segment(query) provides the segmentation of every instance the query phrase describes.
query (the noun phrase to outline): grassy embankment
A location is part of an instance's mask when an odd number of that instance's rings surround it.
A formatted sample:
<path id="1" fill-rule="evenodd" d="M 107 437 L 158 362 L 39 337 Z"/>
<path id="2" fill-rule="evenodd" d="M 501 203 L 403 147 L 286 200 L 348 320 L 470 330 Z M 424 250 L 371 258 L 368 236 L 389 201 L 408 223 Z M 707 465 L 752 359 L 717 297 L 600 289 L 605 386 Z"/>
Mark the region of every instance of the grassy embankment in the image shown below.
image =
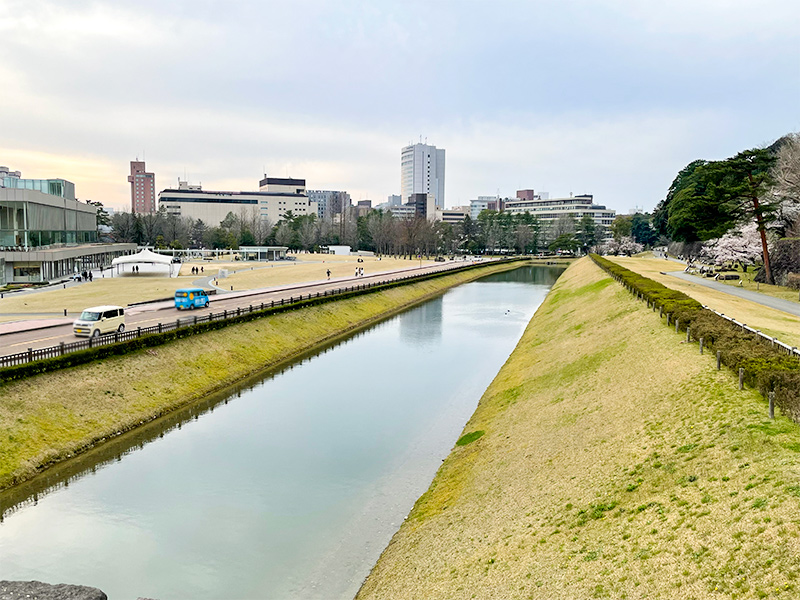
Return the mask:
<path id="1" fill-rule="evenodd" d="M 441 277 L 384 291 L 280 314 L 167 344 L 163 346 L 6 384 L 0 386 L 0 490 L 32 476 L 43 467 L 74 454 L 115 433 L 128 430 L 265 368 L 279 365 L 314 347 L 365 326 L 443 292 L 448 288 L 492 273 L 518 267 L 518 264 L 499 265 Z"/>
<path id="2" fill-rule="evenodd" d="M 670 288 L 681 291 L 699 302 L 736 319 L 794 346 L 800 346 L 800 317 L 760 305 L 704 286 L 700 283 L 688 282 L 670 275 L 662 275 L 661 272 L 681 270 L 677 263 L 660 259 L 637 257 L 632 258 L 620 257 L 606 257 L 631 270 L 654 280 Z M 785 294 L 774 293 L 766 295 L 772 295 L 786 299 Z M 764 293 L 766 286 L 762 285 L 760 290 Z"/>
<path id="3" fill-rule="evenodd" d="M 800 502 L 800 428 L 782 416 L 769 422 L 764 401 L 754 390 L 738 391 L 734 377 L 726 371 L 716 372 L 712 355 L 699 356 L 697 345 L 688 343 L 585 258 L 569 267 L 533 318 L 516 349 L 488 389 L 464 432 L 474 440 L 454 449 L 380 559 L 358 595 L 359 600 L 378 598 L 651 598 L 794 597 L 800 588 L 800 528 L 796 517 Z"/>

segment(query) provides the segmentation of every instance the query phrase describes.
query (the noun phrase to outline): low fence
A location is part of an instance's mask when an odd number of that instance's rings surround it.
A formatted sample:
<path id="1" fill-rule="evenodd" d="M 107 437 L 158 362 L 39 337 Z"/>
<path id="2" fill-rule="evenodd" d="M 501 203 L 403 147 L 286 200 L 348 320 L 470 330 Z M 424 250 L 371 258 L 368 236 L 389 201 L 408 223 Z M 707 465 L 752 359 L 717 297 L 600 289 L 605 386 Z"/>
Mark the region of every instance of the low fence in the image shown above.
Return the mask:
<path id="1" fill-rule="evenodd" d="M 777 348 L 787 353 L 788 355 L 800 358 L 800 350 L 796 347 L 791 346 L 773 337 L 767 335 L 760 331 L 748 326 L 744 323 L 742 323 L 733 318 L 712 309 L 707 306 L 702 307 L 740 328 L 744 331 L 755 335 L 759 341 L 770 344 L 773 348 Z"/>
<path id="2" fill-rule="evenodd" d="M 208 328 L 210 323 L 229 324 L 242 321 L 243 317 L 247 319 L 272 314 L 276 311 L 305 306 L 310 302 L 315 303 L 337 299 L 368 291 L 376 291 L 445 275 L 487 266 L 523 260 L 507 258 L 499 260 L 446 268 L 432 272 L 400 276 L 387 279 L 295 296 L 244 306 L 205 315 L 189 315 L 179 317 L 174 321 L 107 334 L 39 349 L 30 348 L 23 352 L 0 357 L 0 369 L 19 366 L 38 361 L 60 358 L 72 353 L 132 342 L 144 336 L 155 336 L 192 328 L 199 331 Z"/>
<path id="3" fill-rule="evenodd" d="M 796 348 L 699 303 L 682 292 L 674 290 L 597 255 L 592 255 L 592 259 L 614 279 L 619 282 L 638 299 L 644 302 L 662 317 L 666 315 L 666 324 L 674 323 L 676 333 L 682 330 L 686 331 L 686 343 L 697 339 L 701 355 L 706 347 L 716 349 L 718 370 L 723 364 L 739 375 L 739 389 L 743 389 L 745 383 L 757 389 L 769 402 L 769 417 L 773 418 L 776 405 L 790 418 L 800 425 L 800 353 Z"/>

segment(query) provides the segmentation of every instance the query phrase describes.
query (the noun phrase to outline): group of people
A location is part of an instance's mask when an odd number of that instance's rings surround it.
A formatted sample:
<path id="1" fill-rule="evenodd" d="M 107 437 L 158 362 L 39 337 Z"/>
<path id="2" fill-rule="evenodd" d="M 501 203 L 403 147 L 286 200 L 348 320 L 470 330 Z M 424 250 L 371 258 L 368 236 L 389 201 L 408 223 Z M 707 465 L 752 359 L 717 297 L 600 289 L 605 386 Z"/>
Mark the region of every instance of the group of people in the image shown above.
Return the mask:
<path id="1" fill-rule="evenodd" d="M 363 267 L 357 267 L 355 270 L 355 276 L 358 277 L 363 277 L 364 275 L 364 271 Z"/>
<path id="2" fill-rule="evenodd" d="M 204 268 L 203 266 L 197 267 L 198 266 L 193 266 L 191 270 L 192 275 L 196 275 L 204 272 Z"/>
<path id="3" fill-rule="evenodd" d="M 78 277 L 78 281 L 92 281 L 93 279 L 93 275 L 91 271 L 83 271 Z"/>

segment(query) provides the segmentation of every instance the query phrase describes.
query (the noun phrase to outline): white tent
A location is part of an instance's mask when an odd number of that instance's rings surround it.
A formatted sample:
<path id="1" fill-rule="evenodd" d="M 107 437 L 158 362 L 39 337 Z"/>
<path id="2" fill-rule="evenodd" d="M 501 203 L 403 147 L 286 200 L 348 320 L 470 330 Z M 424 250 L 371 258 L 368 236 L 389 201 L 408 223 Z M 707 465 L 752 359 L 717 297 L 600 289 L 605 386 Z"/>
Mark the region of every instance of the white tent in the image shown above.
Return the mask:
<path id="1" fill-rule="evenodd" d="M 112 260 L 112 267 L 117 267 L 118 273 L 121 265 L 124 272 L 125 265 L 151 264 L 152 265 L 165 265 L 169 267 L 169 274 L 172 275 L 172 259 L 168 256 L 155 253 L 148 249 L 144 249 L 136 254 L 119 257 Z"/>

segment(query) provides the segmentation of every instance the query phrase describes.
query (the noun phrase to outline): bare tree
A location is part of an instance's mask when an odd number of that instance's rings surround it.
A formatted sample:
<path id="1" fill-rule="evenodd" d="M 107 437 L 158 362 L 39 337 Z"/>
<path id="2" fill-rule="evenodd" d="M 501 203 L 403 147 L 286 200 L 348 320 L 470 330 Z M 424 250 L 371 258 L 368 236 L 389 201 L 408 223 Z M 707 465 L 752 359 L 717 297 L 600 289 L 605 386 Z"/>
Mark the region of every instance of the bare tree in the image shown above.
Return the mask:
<path id="1" fill-rule="evenodd" d="M 276 243 L 280 246 L 289 246 L 293 239 L 294 233 L 290 226 L 285 222 L 281 222 L 278 226 L 275 235 Z"/>
<path id="2" fill-rule="evenodd" d="M 530 225 L 522 223 L 522 224 L 517 225 L 515 232 L 515 245 L 519 253 L 525 253 L 526 249 L 533 239 L 533 232 Z"/>
<path id="3" fill-rule="evenodd" d="M 788 136 L 786 141 L 778 151 L 776 161 L 771 173 L 774 183 L 771 192 L 780 199 L 780 204 L 776 215 L 780 228 L 785 230 L 787 235 L 793 237 L 800 236 L 800 133 L 793 133 Z"/>
<path id="4" fill-rule="evenodd" d="M 773 192 L 782 197 L 800 203 L 800 133 L 794 133 L 787 136 L 787 141 L 782 145 L 777 154 L 777 159 L 772 174 L 774 181 Z"/>
<path id="5" fill-rule="evenodd" d="M 298 232 L 300 244 L 303 249 L 307 251 L 317 243 L 317 229 L 313 221 L 305 220 L 302 224 Z"/>

